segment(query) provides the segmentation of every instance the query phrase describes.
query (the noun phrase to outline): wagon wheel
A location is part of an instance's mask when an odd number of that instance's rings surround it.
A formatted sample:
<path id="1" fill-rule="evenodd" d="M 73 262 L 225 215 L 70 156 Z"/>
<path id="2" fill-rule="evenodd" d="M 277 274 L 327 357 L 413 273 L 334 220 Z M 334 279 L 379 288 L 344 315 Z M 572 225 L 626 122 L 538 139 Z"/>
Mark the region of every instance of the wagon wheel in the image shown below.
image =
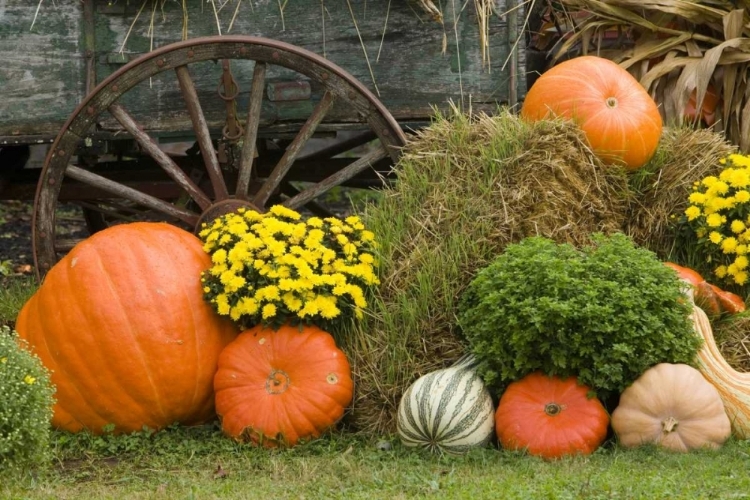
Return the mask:
<path id="1" fill-rule="evenodd" d="M 55 220 L 62 184 L 71 182 L 106 193 L 108 197 L 123 200 L 126 205 L 143 207 L 167 220 L 195 231 L 205 222 L 242 207 L 264 211 L 275 201 L 293 209 L 304 207 L 335 186 L 351 181 L 377 163 L 395 162 L 406 139 L 397 122 L 371 92 L 343 69 L 311 52 L 276 40 L 244 36 L 224 36 L 193 39 L 165 46 L 128 63 L 99 84 L 76 109 L 61 129 L 50 150 L 40 175 L 35 202 L 32 229 L 33 250 L 37 275 L 40 279 L 74 243 L 66 239 Z M 182 95 L 195 139 L 200 150 L 206 182 L 198 183 L 158 147 L 158 142 L 127 108 L 127 92 L 142 82 L 148 82 L 157 75 L 161 78 L 169 76 Z M 203 111 L 191 70 L 204 61 L 242 61 L 252 61 L 252 78 L 236 83 L 238 93 L 243 86 L 250 88 L 246 108 L 237 113 L 241 134 L 237 148 L 237 167 L 231 176 L 223 169 L 212 141 L 216 138 Z M 322 95 L 307 118 L 263 178 L 258 175 L 256 163 L 258 134 L 267 73 L 278 67 L 302 75 L 319 88 Z M 112 117 L 161 170 L 181 189 L 183 201 L 179 203 L 145 191 L 99 173 L 84 163 L 75 166 L 71 161 L 79 147 L 97 133 L 97 124 Z M 355 111 L 369 130 L 369 139 L 376 138 L 360 156 L 338 161 L 335 172 L 328 171 L 323 178 L 310 180 L 301 188 L 290 185 L 287 179 L 303 148 L 335 104 Z M 332 157 L 337 150 L 311 154 Z M 96 204 L 88 206 L 88 210 L 96 209 Z"/>

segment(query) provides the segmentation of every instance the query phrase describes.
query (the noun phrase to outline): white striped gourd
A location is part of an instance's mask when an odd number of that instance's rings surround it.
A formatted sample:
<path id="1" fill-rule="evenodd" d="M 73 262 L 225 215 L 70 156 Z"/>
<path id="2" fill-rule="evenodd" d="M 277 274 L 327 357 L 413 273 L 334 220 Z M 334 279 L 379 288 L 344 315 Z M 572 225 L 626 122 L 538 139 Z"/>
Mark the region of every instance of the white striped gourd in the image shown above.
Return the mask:
<path id="1" fill-rule="evenodd" d="M 699 354 L 699 369 L 706 379 L 714 385 L 718 391 L 724 404 L 726 412 L 731 422 L 734 435 L 740 439 L 750 439 L 750 373 L 741 373 L 736 371 L 727 363 L 715 342 L 711 325 L 706 314 L 700 307 L 694 306 L 692 317 L 696 330 L 703 338 L 705 342 Z"/>
<path id="2" fill-rule="evenodd" d="M 406 446 L 426 449 L 432 452 L 442 452 L 454 454 L 464 453 L 472 448 L 486 446 L 494 435 L 494 406 L 488 390 L 475 369 L 475 359 L 471 356 L 466 356 L 452 366 L 426 374 L 415 381 L 405 392 L 399 405 L 397 417 L 397 430 L 402 442 Z"/>

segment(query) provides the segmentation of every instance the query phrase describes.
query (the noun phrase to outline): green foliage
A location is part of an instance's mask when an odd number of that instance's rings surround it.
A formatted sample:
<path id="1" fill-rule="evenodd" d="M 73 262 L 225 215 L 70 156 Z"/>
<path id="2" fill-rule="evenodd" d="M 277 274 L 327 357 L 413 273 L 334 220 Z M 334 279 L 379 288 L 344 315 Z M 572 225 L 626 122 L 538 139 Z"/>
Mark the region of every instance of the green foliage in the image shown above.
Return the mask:
<path id="1" fill-rule="evenodd" d="M 6 326 L 1 326 L 0 331 L 0 470 L 10 471 L 41 462 L 47 458 L 54 389 L 51 383 L 48 370 L 44 367 L 38 357 L 28 350 L 28 345 Z"/>
<path id="2" fill-rule="evenodd" d="M 690 308 L 680 290 L 680 284 L 672 270 L 663 265 L 649 250 L 636 247 L 628 237 L 618 233 L 610 237 L 599 234 L 593 236 L 593 244 L 579 251 L 569 244 L 557 244 L 543 237 L 530 237 L 507 247 L 504 253 L 477 274 L 460 300 L 458 320 L 463 332 L 480 362 L 479 369 L 486 381 L 497 390 L 533 371 L 540 370 L 550 375 L 567 376 L 572 375 L 604 397 L 621 392 L 649 367 L 661 362 L 693 364 L 702 341 L 694 332 L 689 316 Z"/>
<path id="3" fill-rule="evenodd" d="M 21 308 L 37 289 L 38 285 L 32 277 L 28 276 L 0 277 L 0 326 L 6 325 L 12 328 L 16 318 Z"/>

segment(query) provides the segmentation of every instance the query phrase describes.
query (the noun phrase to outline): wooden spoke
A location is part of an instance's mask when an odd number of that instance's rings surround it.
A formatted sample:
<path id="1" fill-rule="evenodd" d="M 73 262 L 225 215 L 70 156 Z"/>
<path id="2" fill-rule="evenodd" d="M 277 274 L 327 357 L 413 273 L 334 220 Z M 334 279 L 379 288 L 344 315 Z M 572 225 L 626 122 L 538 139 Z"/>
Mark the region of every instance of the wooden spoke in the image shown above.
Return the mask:
<path id="1" fill-rule="evenodd" d="M 55 252 L 63 254 L 68 253 L 73 247 L 85 238 L 80 239 L 57 239 L 55 242 Z"/>
<path id="2" fill-rule="evenodd" d="M 292 142 L 286 149 L 284 154 L 252 201 L 255 206 L 263 206 L 289 170 L 303 147 L 312 136 L 318 126 L 334 103 L 334 95 L 327 90 L 321 100 L 315 108 L 310 116 Z"/>
<path id="3" fill-rule="evenodd" d="M 315 201 L 311 201 L 305 204 L 305 208 L 315 215 L 321 217 L 332 217 L 336 215 L 326 207 Z M 299 194 L 300 190 L 288 182 L 283 182 L 280 187 L 281 193 L 290 198 Z"/>
<path id="4" fill-rule="evenodd" d="M 241 159 L 237 184 L 236 195 L 239 198 L 245 199 L 247 196 L 248 189 L 251 178 L 252 166 L 256 149 L 257 134 L 259 125 L 263 96 L 265 85 L 265 79 L 267 64 L 260 62 L 256 62 L 253 73 L 249 100 L 249 104 L 241 155 Z"/>
<path id="5" fill-rule="evenodd" d="M 202 110 L 194 83 L 189 73 L 187 66 L 179 66 L 175 68 L 179 83 L 193 126 L 194 130 L 213 189 L 215 200 L 228 199 L 228 192 L 212 142 L 209 129 Z"/>
<path id="6" fill-rule="evenodd" d="M 138 215 L 140 212 L 131 207 L 114 207 L 104 206 L 86 202 L 75 203 L 84 209 L 84 214 L 88 221 L 88 217 L 92 214 L 95 214 L 99 216 L 106 216 L 112 219 L 116 219 L 125 222 L 134 222 L 138 220 Z"/>
<path id="7" fill-rule="evenodd" d="M 341 170 L 321 181 L 302 191 L 282 204 L 290 209 L 296 209 L 304 205 L 335 186 L 339 185 L 350 179 L 366 169 L 378 161 L 390 155 L 383 145 L 379 145 L 379 147 L 368 153 Z"/>
<path id="8" fill-rule="evenodd" d="M 71 165 L 66 168 L 66 175 L 72 178 L 94 187 L 150 208 L 166 215 L 172 216 L 189 224 L 194 225 L 198 222 L 199 215 L 190 211 L 182 209 L 160 199 L 88 171 L 84 169 Z"/>
<path id="9" fill-rule="evenodd" d="M 138 124 L 132 116 L 120 104 L 113 104 L 108 109 L 112 115 L 134 138 L 140 145 L 143 150 L 153 158 L 156 162 L 180 187 L 186 191 L 191 198 L 199 205 L 202 210 L 206 209 L 211 205 L 211 201 L 208 197 L 190 178 L 165 152 L 161 150 L 156 142 L 140 128 Z"/>
<path id="10" fill-rule="evenodd" d="M 369 130 L 355 136 L 340 142 L 337 142 L 329 146 L 300 157 L 300 160 L 308 161 L 319 160 L 325 160 L 330 159 L 339 154 L 346 152 L 363 145 L 377 138 L 377 136 L 373 131 Z"/>

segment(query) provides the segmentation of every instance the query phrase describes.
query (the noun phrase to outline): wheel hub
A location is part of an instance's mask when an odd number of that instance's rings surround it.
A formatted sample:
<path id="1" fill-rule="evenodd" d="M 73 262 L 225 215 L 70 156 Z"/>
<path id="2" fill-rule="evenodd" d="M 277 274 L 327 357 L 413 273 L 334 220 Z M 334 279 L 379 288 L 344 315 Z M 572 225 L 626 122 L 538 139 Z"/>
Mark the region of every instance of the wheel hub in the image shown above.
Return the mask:
<path id="1" fill-rule="evenodd" d="M 199 218 L 194 231 L 197 234 L 201 229 L 204 223 L 209 224 L 216 219 L 227 214 L 237 212 L 238 209 L 243 208 L 260 212 L 264 212 L 249 201 L 239 199 L 231 198 L 219 201 L 213 204 L 204 211 Z"/>

